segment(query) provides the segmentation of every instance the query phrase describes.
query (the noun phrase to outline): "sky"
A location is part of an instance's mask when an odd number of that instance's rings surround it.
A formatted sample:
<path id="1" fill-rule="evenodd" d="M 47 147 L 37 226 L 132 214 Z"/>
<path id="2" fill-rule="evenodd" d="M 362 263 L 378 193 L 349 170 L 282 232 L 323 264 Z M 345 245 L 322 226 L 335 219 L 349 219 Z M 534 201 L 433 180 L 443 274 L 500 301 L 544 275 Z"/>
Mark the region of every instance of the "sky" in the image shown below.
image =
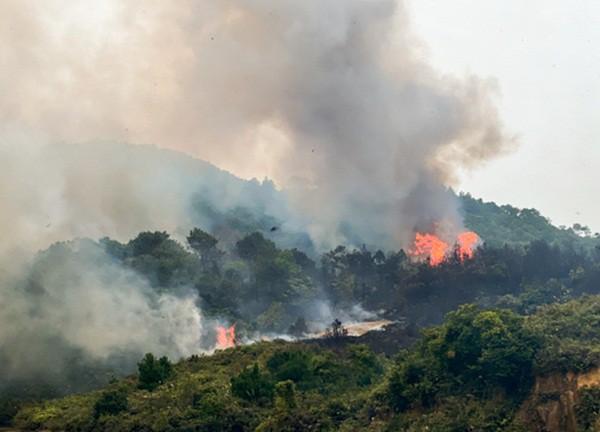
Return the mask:
<path id="1" fill-rule="evenodd" d="M 528 2 L 475 0 L 308 0 L 302 1 L 248 0 L 130 0 L 99 0 L 90 4 L 69 0 L 35 4 L 15 0 L 0 3 L 0 139 L 0 165 L 26 169 L 25 175 L 11 175 L 12 180 L 26 177 L 42 143 L 61 141 L 76 143 L 101 140 L 153 145 L 185 152 L 246 178 L 270 176 L 281 188 L 300 178 L 302 186 L 326 185 L 325 203 L 338 197 L 353 210 L 358 195 L 362 206 L 380 214 L 381 200 L 407 204 L 424 171 L 446 185 L 501 204 L 536 208 L 558 225 L 584 224 L 600 232 L 600 201 L 594 196 L 600 179 L 600 150 L 595 141 L 600 131 L 600 53 L 595 47 L 600 41 L 600 5 L 590 1 L 532 0 Z M 21 166 L 11 159 L 18 143 Z M 60 178 L 53 194 L 46 194 L 49 201 L 63 186 Z M 516 146 L 507 146 L 506 135 L 515 136 Z M 340 215 L 333 211 L 327 218 L 337 222 Z M 366 226 L 374 226 L 371 217 L 365 217 Z M 346 206 L 332 205 L 347 215 Z M 392 213 L 394 221 L 407 215 Z M 9 197 L 17 189 L 6 187 Z M 324 206 L 314 205 L 320 215 Z"/>
<path id="2" fill-rule="evenodd" d="M 518 147 L 514 152 L 491 161 L 481 168 L 463 175 L 459 188 L 481 198 L 515 206 L 537 208 L 555 224 L 571 226 L 575 221 L 587 225 L 594 231 L 600 231 L 600 200 L 597 195 L 600 182 L 600 147 L 598 140 L 600 133 L 600 29 L 600 3 L 589 1 L 534 0 L 526 2 L 514 0 L 493 1 L 485 0 L 411 0 L 408 5 L 414 32 L 425 42 L 428 59 L 440 72 L 461 76 L 472 74 L 495 79 L 499 88 L 498 107 L 508 130 L 518 136 Z"/>

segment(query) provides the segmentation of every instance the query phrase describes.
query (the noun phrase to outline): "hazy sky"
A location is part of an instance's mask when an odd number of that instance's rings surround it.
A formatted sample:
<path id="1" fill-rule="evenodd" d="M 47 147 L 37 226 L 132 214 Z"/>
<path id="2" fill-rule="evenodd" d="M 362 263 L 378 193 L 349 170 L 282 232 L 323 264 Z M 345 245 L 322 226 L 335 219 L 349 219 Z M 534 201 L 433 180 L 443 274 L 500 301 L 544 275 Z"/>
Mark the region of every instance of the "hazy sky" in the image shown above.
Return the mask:
<path id="1" fill-rule="evenodd" d="M 458 75 L 473 74 L 497 78 L 502 97 L 497 101 L 508 130 L 519 135 L 520 146 L 515 153 L 494 161 L 462 180 L 462 189 L 482 198 L 523 207 L 535 207 L 557 224 L 571 225 L 574 221 L 586 224 L 595 231 L 600 231 L 598 186 L 600 182 L 600 69 L 600 3 L 590 1 L 535 0 L 526 2 L 513 0 L 494 1 L 484 0 L 411 0 L 409 6 L 415 32 L 427 43 L 429 59 L 440 71 Z"/>
<path id="2" fill-rule="evenodd" d="M 600 232 L 600 201 L 595 197 L 600 178 L 600 150 L 595 141 L 600 131 L 600 26 L 600 5 L 592 1 L 390 0 L 235 1 L 193 0 L 100 0 L 83 4 L 74 0 L 33 3 L 15 0 L 0 2 L 0 141 L 13 148 L 19 142 L 84 142 L 96 139 L 151 144 L 186 152 L 247 178 L 270 176 L 280 187 L 297 178 L 335 190 L 332 196 L 368 196 L 361 206 L 380 212 L 374 203 L 386 198 L 400 204 L 413 189 L 422 172 L 436 173 L 436 179 L 450 185 L 462 167 L 477 169 L 462 173 L 459 189 L 488 200 L 538 209 L 557 225 L 581 222 Z M 499 158 L 512 141 L 505 134 L 518 136 L 516 150 Z M 499 116 L 490 100 L 496 87 Z M 16 163 L 5 155 L 0 161 L 11 168 Z M 23 161 L 34 160 L 24 152 Z M 426 200 L 438 203 L 430 193 Z"/>

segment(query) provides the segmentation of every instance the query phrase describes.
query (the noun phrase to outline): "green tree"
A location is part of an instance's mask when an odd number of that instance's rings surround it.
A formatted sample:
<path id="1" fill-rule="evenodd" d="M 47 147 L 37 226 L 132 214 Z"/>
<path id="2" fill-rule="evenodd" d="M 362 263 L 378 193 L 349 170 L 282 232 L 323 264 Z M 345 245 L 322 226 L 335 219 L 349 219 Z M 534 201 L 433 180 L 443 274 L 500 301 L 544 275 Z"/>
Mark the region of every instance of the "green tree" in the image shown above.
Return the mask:
<path id="1" fill-rule="evenodd" d="M 107 391 L 104 391 L 94 405 L 94 418 L 97 419 L 104 415 L 115 415 L 128 410 L 128 406 L 127 397 L 124 391 L 120 390 L 111 390 Z"/>
<path id="2" fill-rule="evenodd" d="M 241 372 L 230 379 L 231 389 L 233 395 L 246 400 L 254 402 L 263 403 L 273 398 L 274 388 L 272 380 L 270 376 L 261 372 L 257 362 L 251 367 L 246 368 Z"/>
<path id="3" fill-rule="evenodd" d="M 305 350 L 300 348 L 291 348 L 283 350 L 277 352 L 267 360 L 267 367 L 276 378 L 279 381 L 291 380 L 297 383 L 304 381 L 309 381 L 312 377 L 310 366 L 311 354 Z"/>
<path id="4" fill-rule="evenodd" d="M 295 409 L 297 405 L 296 398 L 296 387 L 294 382 L 290 380 L 279 382 L 275 385 L 275 399 L 276 407 L 283 411 L 287 411 Z"/>
<path id="5" fill-rule="evenodd" d="M 456 312 L 447 313 L 445 325 L 426 330 L 423 338 L 417 345 L 415 351 L 400 361 L 390 379 L 389 394 L 394 406 L 400 410 L 412 405 L 428 406 L 435 402 L 438 395 L 462 394 L 466 392 L 473 392 L 484 395 L 488 393 L 493 394 L 495 389 L 503 389 L 508 395 L 521 396 L 528 391 L 533 381 L 533 362 L 540 342 L 531 331 L 524 327 L 524 319 L 513 312 L 498 309 L 483 311 L 473 304 L 468 304 L 460 307 Z"/>
<path id="6" fill-rule="evenodd" d="M 600 413 L 600 387 L 585 387 L 578 392 L 578 401 L 574 407 L 577 418 L 577 421 L 580 427 L 585 431 L 591 431 L 598 430 L 593 428 L 597 423 Z"/>
<path id="7" fill-rule="evenodd" d="M 143 359 L 138 365 L 138 370 L 140 383 L 140 387 L 149 390 L 153 390 L 157 387 L 165 382 L 171 375 L 173 370 L 172 365 L 166 356 L 164 356 L 158 359 L 151 353 L 147 353 Z"/>
<path id="8" fill-rule="evenodd" d="M 190 232 L 186 239 L 191 248 L 198 254 L 203 270 L 208 270 L 215 265 L 222 255 L 222 252 L 218 250 L 216 246 L 218 242 L 218 239 L 206 232 L 198 228 L 194 228 Z"/>
<path id="9" fill-rule="evenodd" d="M 258 232 L 254 232 L 239 240 L 236 244 L 236 250 L 241 258 L 249 261 L 253 261 L 273 259 L 277 254 L 277 248 L 273 242 L 264 238 L 262 234 Z"/>

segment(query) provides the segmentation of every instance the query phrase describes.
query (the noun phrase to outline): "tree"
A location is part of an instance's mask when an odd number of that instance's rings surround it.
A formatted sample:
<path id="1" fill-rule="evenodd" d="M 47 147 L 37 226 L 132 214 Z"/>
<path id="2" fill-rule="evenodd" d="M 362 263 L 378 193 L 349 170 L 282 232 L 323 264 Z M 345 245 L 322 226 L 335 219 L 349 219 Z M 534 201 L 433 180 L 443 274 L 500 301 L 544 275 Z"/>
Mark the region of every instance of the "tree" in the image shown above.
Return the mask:
<path id="1" fill-rule="evenodd" d="M 260 368 L 256 362 L 252 367 L 248 367 L 237 375 L 232 377 L 230 381 L 232 394 L 242 399 L 254 402 L 264 402 L 273 398 L 273 384 L 271 379 L 268 374 L 261 373 Z"/>
<path id="2" fill-rule="evenodd" d="M 395 409 L 403 410 L 410 406 L 431 406 L 439 395 L 455 395 L 470 392 L 484 394 L 491 394 L 498 389 L 503 389 L 508 395 L 519 396 L 528 391 L 533 381 L 533 364 L 536 352 L 539 347 L 539 340 L 534 333 L 524 327 L 524 319 L 513 312 L 499 309 L 483 311 L 473 304 L 462 305 L 457 311 L 446 314 L 446 324 L 424 331 L 424 337 L 417 345 L 415 351 L 401 360 L 391 375 L 389 387 L 389 396 Z"/>
<path id="3" fill-rule="evenodd" d="M 139 378 L 140 382 L 140 387 L 149 390 L 153 390 L 168 379 L 172 373 L 172 364 L 165 355 L 158 360 L 152 353 L 147 353 L 142 361 L 138 365 Z"/>
<path id="4" fill-rule="evenodd" d="M 165 241 L 169 239 L 169 234 L 165 232 L 157 232 L 142 232 L 134 239 L 129 242 L 127 246 L 131 251 L 134 256 L 147 255 L 152 254 L 153 251 Z"/>
<path id="5" fill-rule="evenodd" d="M 310 366 L 311 357 L 310 353 L 300 348 L 293 348 L 284 350 L 277 352 L 267 360 L 267 367 L 278 381 L 290 380 L 298 383 L 302 381 L 309 381 L 312 377 Z"/>
<path id="6" fill-rule="evenodd" d="M 345 337 L 347 337 L 348 333 L 348 330 L 344 327 L 343 326 L 342 322 L 340 321 L 336 318 L 331 324 L 331 330 L 328 335 L 334 339 L 339 339 Z"/>
<path id="7" fill-rule="evenodd" d="M 268 331 L 274 331 L 278 332 L 284 330 L 283 324 L 286 317 L 284 305 L 280 302 L 274 302 L 269 305 L 268 309 L 258 316 L 257 321 L 261 328 Z"/>
<path id="8" fill-rule="evenodd" d="M 258 232 L 254 232 L 239 240 L 236 244 L 236 248 L 238 253 L 241 258 L 250 261 L 255 261 L 267 259 L 273 259 L 277 254 L 277 248 L 273 242 L 264 238 L 262 234 Z"/>
<path id="9" fill-rule="evenodd" d="M 128 410 L 128 404 L 126 394 L 121 390 L 104 391 L 94 405 L 94 418 L 97 419 L 104 415 L 115 415 Z"/>
<path id="10" fill-rule="evenodd" d="M 218 239 L 204 231 L 198 228 L 194 228 L 190 232 L 186 239 L 191 248 L 198 254 L 203 270 L 206 270 L 216 263 L 218 259 L 222 256 L 222 252 L 218 250 L 216 246 L 218 242 Z"/>
<path id="11" fill-rule="evenodd" d="M 276 405 L 279 409 L 283 411 L 287 411 L 295 409 L 297 405 L 296 400 L 296 387 L 294 382 L 290 380 L 279 382 L 275 385 L 275 395 Z"/>
<path id="12" fill-rule="evenodd" d="M 597 424 L 600 412 L 600 387 L 585 387 L 578 392 L 578 402 L 574 407 L 578 422 L 583 431 L 591 431 L 598 430 L 593 427 Z"/>
<path id="13" fill-rule="evenodd" d="M 294 324 L 289 327 L 288 332 L 291 335 L 297 338 L 301 338 L 308 334 L 308 330 L 305 319 L 303 316 L 299 316 Z"/>

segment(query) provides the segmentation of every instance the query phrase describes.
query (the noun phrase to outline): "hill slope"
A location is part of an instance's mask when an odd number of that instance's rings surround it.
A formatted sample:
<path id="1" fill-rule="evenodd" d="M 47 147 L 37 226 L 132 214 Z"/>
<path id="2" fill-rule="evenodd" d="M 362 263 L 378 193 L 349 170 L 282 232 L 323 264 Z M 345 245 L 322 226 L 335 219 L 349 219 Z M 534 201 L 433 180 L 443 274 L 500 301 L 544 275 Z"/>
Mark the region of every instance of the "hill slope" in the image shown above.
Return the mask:
<path id="1" fill-rule="evenodd" d="M 535 375 L 546 376 L 566 370 L 589 371 L 600 365 L 600 359 L 590 348 L 599 345 L 600 297 L 596 296 L 565 304 L 545 307 L 527 319 L 502 309 L 482 310 L 473 305 L 466 305 L 447 315 L 446 324 L 428 330 L 411 351 L 403 353 L 393 361 L 376 355 L 365 345 L 347 345 L 341 336 L 325 350 L 318 343 L 300 344 L 280 341 L 233 348 L 207 356 L 194 356 L 173 366 L 166 364 L 168 372 L 159 377 L 148 375 L 148 368 L 159 371 L 159 361 L 148 356 L 140 363 L 139 374 L 111 384 L 103 391 L 56 400 L 22 409 L 16 418 L 17 426 L 30 430 L 126 431 L 138 430 L 153 431 L 360 431 L 418 431 L 425 430 L 448 431 L 472 430 L 487 431 L 528 431 L 536 426 L 516 414 L 532 388 Z M 588 426 L 596 424 L 598 415 L 594 408 L 600 399 L 582 388 L 575 396 L 575 408 L 570 411 Z M 528 410 L 535 409 L 528 400 Z"/>
<path id="2" fill-rule="evenodd" d="M 489 244 L 495 246 L 501 246 L 505 244 L 517 246 L 521 246 L 536 240 L 544 240 L 548 242 L 565 248 L 578 250 L 582 249 L 589 250 L 599 243 L 598 232 L 592 235 L 587 228 L 576 224 L 571 228 L 556 227 L 536 209 L 521 209 L 508 205 L 499 206 L 494 202 L 486 202 L 481 199 L 477 199 L 468 194 L 460 194 L 459 198 L 464 215 L 465 226 L 476 232 Z"/>

